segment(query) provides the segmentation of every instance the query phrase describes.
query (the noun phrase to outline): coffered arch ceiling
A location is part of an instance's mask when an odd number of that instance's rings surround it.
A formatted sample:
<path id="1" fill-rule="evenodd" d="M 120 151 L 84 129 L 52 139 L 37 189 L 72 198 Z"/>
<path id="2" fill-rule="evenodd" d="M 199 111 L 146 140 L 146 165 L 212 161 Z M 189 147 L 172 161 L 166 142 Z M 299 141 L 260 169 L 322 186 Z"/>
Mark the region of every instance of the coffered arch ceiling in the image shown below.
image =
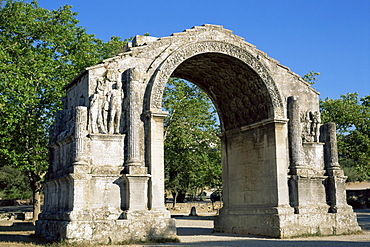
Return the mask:
<path id="1" fill-rule="evenodd" d="M 196 55 L 182 62 L 173 72 L 171 76 L 181 78 L 189 81 L 197 85 L 207 93 L 215 105 L 219 114 L 222 127 L 224 131 L 231 130 L 267 119 L 273 117 L 273 109 L 271 99 L 268 91 L 264 83 L 255 71 L 242 61 L 238 59 L 224 54 L 210 52 Z"/>

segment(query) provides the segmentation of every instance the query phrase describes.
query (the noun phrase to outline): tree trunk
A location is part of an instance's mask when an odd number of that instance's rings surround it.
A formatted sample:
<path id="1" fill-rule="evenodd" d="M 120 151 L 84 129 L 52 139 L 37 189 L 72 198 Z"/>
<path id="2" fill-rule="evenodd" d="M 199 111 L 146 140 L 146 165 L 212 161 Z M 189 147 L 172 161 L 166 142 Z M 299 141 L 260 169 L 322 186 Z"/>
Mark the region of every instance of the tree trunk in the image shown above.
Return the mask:
<path id="1" fill-rule="evenodd" d="M 178 192 L 174 193 L 172 193 L 173 199 L 173 208 L 175 208 L 177 200 L 178 194 Z"/>
<path id="2" fill-rule="evenodd" d="M 178 192 L 177 195 L 176 202 L 179 203 L 184 203 L 186 198 L 186 192 L 182 191 Z"/>
<path id="3" fill-rule="evenodd" d="M 38 219 L 38 216 L 41 211 L 41 201 L 40 190 L 36 190 L 38 191 L 33 191 L 33 217 L 32 221 L 34 225 Z"/>
<path id="4" fill-rule="evenodd" d="M 34 225 L 38 219 L 38 216 L 41 211 L 41 193 L 42 187 L 41 176 L 32 176 L 33 179 L 30 179 L 30 186 L 32 190 L 33 194 L 33 217 L 32 221 Z"/>

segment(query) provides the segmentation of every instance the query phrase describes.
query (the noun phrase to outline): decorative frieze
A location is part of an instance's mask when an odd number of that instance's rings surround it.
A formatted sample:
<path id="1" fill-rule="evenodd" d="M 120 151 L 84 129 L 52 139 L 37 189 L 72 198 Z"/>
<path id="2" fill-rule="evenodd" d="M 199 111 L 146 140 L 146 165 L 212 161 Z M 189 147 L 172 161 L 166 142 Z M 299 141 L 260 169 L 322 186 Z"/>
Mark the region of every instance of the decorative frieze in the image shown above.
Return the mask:
<path id="1" fill-rule="evenodd" d="M 266 86 L 272 103 L 274 106 L 274 116 L 270 117 L 280 118 L 279 117 L 283 118 L 284 114 L 282 100 L 275 83 L 265 67 L 257 58 L 247 51 L 232 44 L 220 41 L 201 41 L 203 42 L 190 43 L 181 47 L 173 52 L 159 67 L 152 87 L 151 102 L 151 108 L 156 109 L 161 109 L 161 100 L 164 88 L 168 79 L 177 67 L 186 60 L 198 54 L 211 53 L 220 53 L 241 60 L 256 72 Z M 256 91 L 252 92 L 256 94 Z"/>

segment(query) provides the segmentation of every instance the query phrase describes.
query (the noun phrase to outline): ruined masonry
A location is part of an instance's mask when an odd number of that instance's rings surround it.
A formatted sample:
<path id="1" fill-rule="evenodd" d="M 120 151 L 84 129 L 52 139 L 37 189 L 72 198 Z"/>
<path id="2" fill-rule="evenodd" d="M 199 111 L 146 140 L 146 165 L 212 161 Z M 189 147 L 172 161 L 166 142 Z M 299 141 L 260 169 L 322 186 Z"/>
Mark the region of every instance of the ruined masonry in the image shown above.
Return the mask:
<path id="1" fill-rule="evenodd" d="M 224 205 L 214 223 L 214 231 L 219 232 L 260 235 L 283 238 L 305 234 L 340 234 L 360 231 L 354 212 L 346 203 L 345 188 L 345 176 L 339 166 L 336 145 L 335 124 L 321 124 L 320 119 L 318 93 L 298 75 L 222 26 L 203 25 L 161 38 L 137 36 L 124 52 L 85 70 L 65 87 L 64 109 L 58 113 L 50 134 L 50 164 L 45 184 L 45 204 L 36 226 L 36 234 L 49 240 L 86 241 L 97 243 L 117 243 L 129 239 L 176 238 L 175 222 L 164 205 L 164 176 L 163 121 L 167 114 L 162 109 L 162 96 L 165 85 L 170 77 L 178 77 L 194 83 L 203 89 L 213 101 L 220 117 L 221 127 Z"/>

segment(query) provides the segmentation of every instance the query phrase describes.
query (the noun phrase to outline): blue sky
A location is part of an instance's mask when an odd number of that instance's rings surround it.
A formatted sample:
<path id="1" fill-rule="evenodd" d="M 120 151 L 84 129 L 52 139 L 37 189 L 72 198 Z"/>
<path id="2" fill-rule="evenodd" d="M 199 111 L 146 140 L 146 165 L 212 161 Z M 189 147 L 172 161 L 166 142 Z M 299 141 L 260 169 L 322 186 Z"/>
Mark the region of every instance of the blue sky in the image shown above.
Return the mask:
<path id="1" fill-rule="evenodd" d="M 147 32 L 152 36 L 161 37 L 193 27 L 207 23 L 221 25 L 248 41 L 299 75 L 303 75 L 311 71 L 320 72 L 319 81 L 314 86 L 321 94 L 320 98 L 339 98 L 341 94 L 358 92 L 360 96 L 370 95 L 370 0 L 230 0 L 226 1 L 216 0 L 187 0 L 181 1 L 171 0 L 141 0 L 137 1 L 113 0 L 39 0 L 39 5 L 44 8 L 51 9 L 56 9 L 65 4 L 72 5 L 72 10 L 78 13 L 77 18 L 82 26 L 86 28 L 88 33 L 93 34 L 98 38 L 108 41 L 111 36 L 118 36 L 124 39 L 138 34 L 142 35 Z"/>

